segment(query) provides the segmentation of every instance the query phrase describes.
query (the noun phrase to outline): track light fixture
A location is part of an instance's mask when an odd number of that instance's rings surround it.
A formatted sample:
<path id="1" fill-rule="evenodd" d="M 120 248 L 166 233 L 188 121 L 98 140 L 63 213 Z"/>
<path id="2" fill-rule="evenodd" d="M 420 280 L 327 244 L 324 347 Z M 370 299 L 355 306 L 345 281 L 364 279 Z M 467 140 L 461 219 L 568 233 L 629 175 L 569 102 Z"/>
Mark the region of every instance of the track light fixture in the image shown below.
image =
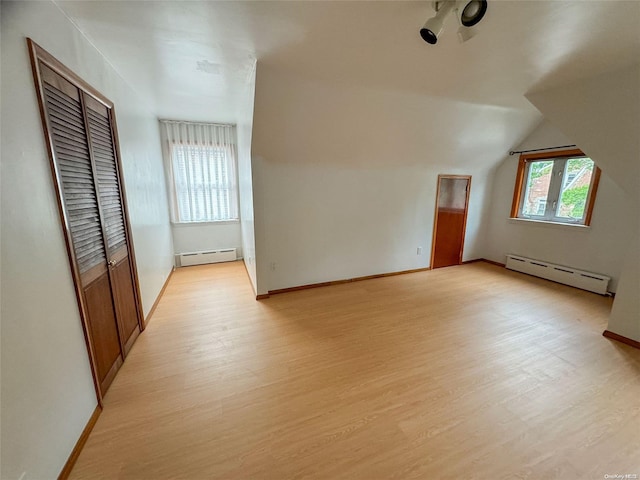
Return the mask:
<path id="1" fill-rule="evenodd" d="M 424 41 L 430 44 L 436 44 L 441 33 L 444 27 L 444 22 L 449 13 L 454 12 L 460 26 L 458 30 L 458 37 L 461 43 L 466 41 L 473 37 L 478 32 L 473 27 L 479 23 L 487 12 L 487 0 L 438 0 L 433 2 L 433 7 L 436 12 L 436 15 L 428 19 L 420 30 L 420 35 Z"/>

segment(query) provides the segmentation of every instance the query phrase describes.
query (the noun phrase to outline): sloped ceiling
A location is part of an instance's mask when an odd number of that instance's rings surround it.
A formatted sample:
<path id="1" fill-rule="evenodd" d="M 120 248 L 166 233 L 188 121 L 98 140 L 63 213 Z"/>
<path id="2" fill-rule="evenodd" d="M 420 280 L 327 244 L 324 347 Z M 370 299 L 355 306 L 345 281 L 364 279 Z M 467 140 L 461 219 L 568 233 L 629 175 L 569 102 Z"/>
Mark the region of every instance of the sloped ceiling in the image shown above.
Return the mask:
<path id="1" fill-rule="evenodd" d="M 433 12 L 430 1 L 411 2 L 397 1 L 352 2 L 326 1 L 297 2 L 79 1 L 56 1 L 59 6 L 136 90 L 150 99 L 159 117 L 235 122 L 256 58 L 261 65 L 318 81 L 351 87 L 393 91 L 478 105 L 487 105 L 522 112 L 524 121 L 505 135 L 505 150 L 518 142 L 524 130 L 532 128 L 541 117 L 523 96 L 532 89 L 547 88 L 636 63 L 640 55 L 640 1 L 490 1 L 487 15 L 479 25 L 479 35 L 461 45 L 456 39 L 456 20 L 451 16 L 437 45 L 426 45 L 417 34 L 421 25 Z M 455 129 L 456 117 L 449 119 Z"/>
<path id="2" fill-rule="evenodd" d="M 640 207 L 640 115 L 640 64 L 634 67 L 618 70 L 560 87 L 539 92 L 528 95 L 529 100 L 558 128 L 579 144 L 583 151 L 591 157 L 601 169 L 625 191 L 629 199 L 633 199 Z"/>

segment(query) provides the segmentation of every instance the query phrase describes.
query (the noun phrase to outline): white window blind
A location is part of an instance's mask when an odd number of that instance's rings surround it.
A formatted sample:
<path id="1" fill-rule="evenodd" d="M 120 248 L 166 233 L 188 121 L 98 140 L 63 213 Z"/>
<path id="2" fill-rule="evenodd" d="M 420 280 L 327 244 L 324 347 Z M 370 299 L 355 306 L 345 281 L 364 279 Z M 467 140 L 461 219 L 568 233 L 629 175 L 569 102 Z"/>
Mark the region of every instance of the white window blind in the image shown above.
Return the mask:
<path id="1" fill-rule="evenodd" d="M 167 159 L 172 199 L 172 220 L 178 223 L 238 220 L 238 204 L 235 131 L 233 126 L 212 124 L 170 121 L 162 121 L 166 145 L 165 155 Z"/>

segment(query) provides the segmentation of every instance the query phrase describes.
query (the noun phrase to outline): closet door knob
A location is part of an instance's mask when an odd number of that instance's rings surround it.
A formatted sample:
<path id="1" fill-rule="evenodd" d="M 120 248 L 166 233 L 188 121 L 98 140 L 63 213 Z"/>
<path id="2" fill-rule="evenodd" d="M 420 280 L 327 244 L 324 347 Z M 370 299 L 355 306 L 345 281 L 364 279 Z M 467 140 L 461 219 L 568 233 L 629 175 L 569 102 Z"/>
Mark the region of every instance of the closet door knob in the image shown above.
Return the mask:
<path id="1" fill-rule="evenodd" d="M 110 260 L 108 263 L 108 264 L 110 267 L 114 267 L 116 265 L 116 261 L 114 260 Z"/>

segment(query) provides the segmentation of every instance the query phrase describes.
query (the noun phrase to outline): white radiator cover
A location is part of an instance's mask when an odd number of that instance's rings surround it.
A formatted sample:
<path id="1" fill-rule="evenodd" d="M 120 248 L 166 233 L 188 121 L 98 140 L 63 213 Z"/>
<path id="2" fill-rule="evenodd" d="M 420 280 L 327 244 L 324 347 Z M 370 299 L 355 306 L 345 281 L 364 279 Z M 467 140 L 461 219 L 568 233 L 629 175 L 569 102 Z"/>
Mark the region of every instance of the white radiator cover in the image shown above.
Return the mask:
<path id="1" fill-rule="evenodd" d="M 583 271 L 570 267 L 562 266 L 539 260 L 532 259 L 516 255 L 507 255 L 506 268 L 520 272 L 543 278 L 600 294 L 607 294 L 610 277 L 604 275 Z"/>
<path id="2" fill-rule="evenodd" d="M 228 248 L 228 249 L 194 252 L 186 252 L 178 255 L 180 266 L 189 266 L 214 263 L 233 261 L 237 260 L 237 253 L 236 248 Z"/>

